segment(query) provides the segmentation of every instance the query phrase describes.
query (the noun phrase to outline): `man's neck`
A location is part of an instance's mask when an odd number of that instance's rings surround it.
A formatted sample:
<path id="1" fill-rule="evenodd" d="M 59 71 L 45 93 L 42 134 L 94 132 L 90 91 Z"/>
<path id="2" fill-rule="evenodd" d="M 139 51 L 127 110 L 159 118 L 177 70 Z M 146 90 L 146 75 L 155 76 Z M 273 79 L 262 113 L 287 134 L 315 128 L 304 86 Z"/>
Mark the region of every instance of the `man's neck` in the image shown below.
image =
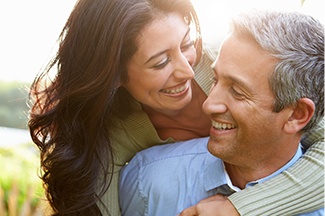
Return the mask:
<path id="1" fill-rule="evenodd" d="M 288 163 L 295 155 L 297 151 L 298 146 L 295 148 L 285 152 L 285 150 L 279 154 L 270 156 L 263 161 L 255 161 L 254 165 L 250 164 L 250 165 L 245 164 L 235 165 L 230 163 L 224 162 L 226 170 L 233 185 L 241 189 L 243 189 L 246 187 L 247 183 L 259 180 L 268 176 L 280 169 Z"/>
<path id="2" fill-rule="evenodd" d="M 225 163 L 225 167 L 231 181 L 233 185 L 241 189 L 244 189 L 246 186 L 248 182 L 254 181 L 260 179 L 269 175 L 270 174 L 269 169 L 266 169 L 261 167 L 261 169 L 256 168 L 254 169 L 247 168 L 235 166 L 231 164 Z"/>

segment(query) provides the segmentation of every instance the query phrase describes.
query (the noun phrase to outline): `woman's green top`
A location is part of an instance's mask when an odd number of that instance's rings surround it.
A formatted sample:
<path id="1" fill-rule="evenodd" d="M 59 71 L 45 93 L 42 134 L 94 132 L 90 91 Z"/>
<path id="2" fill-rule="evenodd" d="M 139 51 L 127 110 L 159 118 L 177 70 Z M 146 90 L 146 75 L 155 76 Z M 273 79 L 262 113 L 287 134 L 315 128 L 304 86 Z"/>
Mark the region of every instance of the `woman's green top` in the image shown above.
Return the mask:
<path id="1" fill-rule="evenodd" d="M 266 182 L 248 189 L 243 190 L 228 197 L 241 215 L 292 215 L 320 208 L 324 202 L 324 183 L 323 179 L 324 165 L 324 121 L 316 131 L 308 135 L 303 141 L 303 145 L 308 147 L 311 146 L 300 160 L 288 170 Z M 112 180 L 108 190 L 101 200 L 107 207 L 108 211 L 107 213 L 101 205 L 102 215 L 108 215 L 117 216 L 121 215 L 119 207 L 118 192 L 119 171 L 137 152 L 155 145 L 171 143 L 176 141 L 171 138 L 165 140 L 161 140 L 145 112 L 141 109 L 141 104 L 130 97 L 130 115 L 114 119 L 114 129 L 110 136 L 113 147 L 115 165 Z M 205 49 L 200 62 L 195 68 L 195 80 L 207 95 L 211 85 L 211 80 L 212 74 L 211 65 L 217 56 L 216 49 L 211 47 Z"/>

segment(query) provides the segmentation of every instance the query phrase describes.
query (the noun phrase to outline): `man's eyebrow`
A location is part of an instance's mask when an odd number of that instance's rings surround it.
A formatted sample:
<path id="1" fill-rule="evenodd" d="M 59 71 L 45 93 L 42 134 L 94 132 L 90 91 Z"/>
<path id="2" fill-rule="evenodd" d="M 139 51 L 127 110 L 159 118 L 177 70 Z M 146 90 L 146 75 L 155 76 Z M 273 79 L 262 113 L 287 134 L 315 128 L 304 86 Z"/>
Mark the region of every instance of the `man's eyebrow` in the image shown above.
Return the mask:
<path id="1" fill-rule="evenodd" d="M 225 75 L 225 79 L 226 78 L 237 84 L 242 87 L 247 91 L 251 91 L 251 87 L 248 86 L 246 82 L 242 79 L 231 75 L 232 74 L 227 74 L 229 75 Z"/>
<path id="2" fill-rule="evenodd" d="M 225 79 L 231 80 L 233 83 L 237 83 L 240 87 L 241 86 L 248 91 L 251 91 L 251 89 L 244 80 L 238 77 L 234 76 L 231 74 L 224 74 L 221 76 Z M 219 78 L 220 76 L 217 71 L 219 71 L 215 68 L 217 67 L 212 67 L 212 68 L 214 75 L 218 75 Z M 215 63 L 212 64 L 215 65 L 216 61 Z"/>
<path id="3" fill-rule="evenodd" d="M 188 35 L 189 35 L 190 31 L 190 27 L 188 27 L 188 29 L 183 38 L 182 40 L 183 42 Z"/>
<path id="4" fill-rule="evenodd" d="M 145 63 L 145 64 L 152 60 L 153 59 L 159 56 L 168 51 L 168 49 L 158 52 L 149 58 Z M 182 41 L 188 36 L 190 31 L 190 27 L 188 27 L 188 29 L 183 38 Z"/>

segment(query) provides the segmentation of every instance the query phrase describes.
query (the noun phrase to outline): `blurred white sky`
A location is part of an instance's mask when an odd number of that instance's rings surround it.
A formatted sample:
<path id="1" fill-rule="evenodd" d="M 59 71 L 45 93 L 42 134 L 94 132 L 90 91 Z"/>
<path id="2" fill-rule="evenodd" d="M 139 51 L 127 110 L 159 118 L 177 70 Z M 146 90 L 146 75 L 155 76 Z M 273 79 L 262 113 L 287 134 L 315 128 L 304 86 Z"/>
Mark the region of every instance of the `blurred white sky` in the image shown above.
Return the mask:
<path id="1" fill-rule="evenodd" d="M 309 14 L 318 19 L 324 24 L 324 0 L 305 0 L 302 5 L 302 0 L 221 0 L 191 0 L 196 8 L 201 24 L 203 40 L 208 41 L 222 40 L 225 36 L 228 30 L 229 19 L 233 16 L 244 11 L 258 9 L 266 10 L 289 11 L 297 11 Z"/>
<path id="2" fill-rule="evenodd" d="M 62 28 L 73 7 L 76 0 L 0 0 L 0 24 L 1 28 L 0 41 L 0 80 L 15 80 L 31 82 L 40 69 L 45 65 L 55 50 L 55 43 Z M 227 31 L 228 21 L 230 17 L 244 10 L 255 9 L 270 9 L 275 10 L 298 11 L 310 14 L 324 23 L 324 0 L 306 0 L 302 8 L 300 0 L 203 0 L 192 0 L 198 13 L 202 28 L 203 39 L 207 41 L 214 40 L 220 40 Z"/>

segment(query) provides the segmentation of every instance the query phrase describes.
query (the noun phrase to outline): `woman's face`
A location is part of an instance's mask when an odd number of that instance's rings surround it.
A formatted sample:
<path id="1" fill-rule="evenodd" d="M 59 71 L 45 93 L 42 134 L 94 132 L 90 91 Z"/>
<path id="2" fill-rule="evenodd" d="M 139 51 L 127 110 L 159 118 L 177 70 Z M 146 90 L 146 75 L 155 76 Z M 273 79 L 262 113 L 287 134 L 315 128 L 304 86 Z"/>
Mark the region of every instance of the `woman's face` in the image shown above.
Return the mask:
<path id="1" fill-rule="evenodd" d="M 194 73 L 192 67 L 196 59 L 196 51 L 190 38 L 189 26 L 180 15 L 173 13 L 166 16 L 157 18 L 141 32 L 138 38 L 138 50 L 131 59 L 128 68 L 128 76 L 129 80 L 123 86 L 133 97 L 144 105 L 163 113 L 168 113 L 180 110 L 190 102 L 192 98 L 191 82 L 194 77 Z"/>

